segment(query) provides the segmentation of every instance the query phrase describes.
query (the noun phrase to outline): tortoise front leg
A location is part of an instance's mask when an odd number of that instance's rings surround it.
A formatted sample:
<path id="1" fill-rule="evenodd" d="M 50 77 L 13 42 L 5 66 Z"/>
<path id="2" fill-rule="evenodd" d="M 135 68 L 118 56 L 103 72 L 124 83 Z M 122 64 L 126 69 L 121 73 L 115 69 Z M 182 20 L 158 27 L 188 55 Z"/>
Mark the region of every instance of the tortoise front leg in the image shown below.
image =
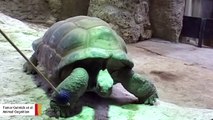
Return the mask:
<path id="1" fill-rule="evenodd" d="M 127 91 L 128 91 L 137 97 L 139 101 L 139 103 L 149 104 L 152 105 L 156 102 L 156 98 L 158 98 L 158 97 L 155 86 L 151 83 L 147 77 L 143 76 L 140 75 L 136 73 L 130 69 L 126 68 L 123 68 L 118 71 L 114 72 L 111 74 L 114 80 L 116 80 L 116 82 L 120 82 Z"/>
<path id="2" fill-rule="evenodd" d="M 85 92 L 87 88 L 88 84 L 89 76 L 87 72 L 84 68 L 75 68 L 72 72 L 65 80 L 60 83 L 56 89 L 57 89 L 59 93 L 58 95 L 55 91 L 52 95 L 52 99 L 50 105 L 51 109 L 52 109 L 61 116 L 65 117 L 69 116 L 70 112 L 72 112 L 72 111 L 75 106 L 75 105 L 79 99 L 79 97 L 83 95 Z M 65 105 L 68 103 L 69 103 L 69 105 Z"/>

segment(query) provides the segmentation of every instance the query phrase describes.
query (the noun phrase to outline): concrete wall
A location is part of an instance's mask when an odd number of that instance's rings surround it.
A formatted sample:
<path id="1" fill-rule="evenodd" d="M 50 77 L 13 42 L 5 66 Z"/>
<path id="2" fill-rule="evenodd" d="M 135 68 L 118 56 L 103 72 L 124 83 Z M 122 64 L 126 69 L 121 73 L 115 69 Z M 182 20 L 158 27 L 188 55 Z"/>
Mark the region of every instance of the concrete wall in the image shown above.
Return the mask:
<path id="1" fill-rule="evenodd" d="M 189 16 L 197 17 L 208 18 L 213 18 L 213 0 L 186 0 L 185 11 L 184 15 Z"/>
<path id="2" fill-rule="evenodd" d="M 202 0 L 201 7 L 202 5 L 201 15 L 202 17 L 207 18 L 213 18 L 213 0 Z"/>

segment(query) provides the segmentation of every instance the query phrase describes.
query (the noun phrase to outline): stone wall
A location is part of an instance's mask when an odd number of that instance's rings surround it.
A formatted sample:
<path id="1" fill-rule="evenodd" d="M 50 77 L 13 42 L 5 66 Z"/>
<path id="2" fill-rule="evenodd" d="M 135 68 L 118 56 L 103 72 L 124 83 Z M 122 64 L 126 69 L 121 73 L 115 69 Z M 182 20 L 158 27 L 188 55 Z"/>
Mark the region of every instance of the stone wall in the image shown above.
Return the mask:
<path id="1" fill-rule="evenodd" d="M 172 41 L 177 42 L 178 42 L 182 27 L 182 23 L 184 11 L 184 4 L 185 4 L 184 0 L 150 0 L 150 19 L 152 27 L 153 32 L 153 36 L 156 37 Z"/>
<path id="2" fill-rule="evenodd" d="M 31 22 L 40 23 L 45 23 L 50 25 L 57 21 L 65 19 L 69 17 L 80 15 L 86 15 L 99 17 L 109 23 L 112 27 L 127 43 L 131 43 L 151 38 L 152 36 L 172 41 L 178 41 L 179 37 L 182 27 L 182 22 L 184 10 L 184 0 L 0 0 L 0 11 L 15 18 L 22 20 L 26 20 Z"/>
<path id="3" fill-rule="evenodd" d="M 148 12 L 149 12 L 149 4 L 148 0 L 90 0 L 90 6 L 88 11 L 88 15 L 91 16 L 95 16 L 100 18 L 111 24 L 112 28 L 116 30 L 124 40 L 128 43 L 136 42 L 140 39 L 146 39 L 150 38 L 152 33 L 150 24 Z"/>
<path id="4" fill-rule="evenodd" d="M 54 17 L 58 19 L 56 20 L 61 20 L 71 17 L 79 15 L 87 15 L 89 5 L 90 1 L 91 0 L 47 0 L 49 3 L 51 11 Z"/>
<path id="5" fill-rule="evenodd" d="M 89 4 L 89 0 L 0 0 L 0 11 L 3 13 L 18 19 L 36 23 L 41 23 L 50 24 L 50 25 L 57 21 L 65 19 L 69 17 L 70 17 L 78 15 L 87 15 Z"/>
<path id="6" fill-rule="evenodd" d="M 48 3 L 44 0 L 0 0 L 0 11 L 8 15 L 21 20 L 25 20 L 33 22 L 45 23 L 49 21 L 48 20 L 52 19 L 51 16 Z"/>

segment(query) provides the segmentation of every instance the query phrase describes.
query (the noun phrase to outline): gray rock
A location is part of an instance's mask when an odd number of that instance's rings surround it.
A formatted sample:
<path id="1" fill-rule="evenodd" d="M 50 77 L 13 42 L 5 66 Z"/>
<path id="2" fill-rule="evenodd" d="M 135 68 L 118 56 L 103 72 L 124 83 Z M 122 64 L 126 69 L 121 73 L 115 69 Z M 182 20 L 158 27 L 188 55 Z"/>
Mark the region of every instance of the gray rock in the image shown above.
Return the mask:
<path id="1" fill-rule="evenodd" d="M 49 4 L 51 11 L 52 15 L 59 20 L 61 20 L 71 17 L 79 15 L 87 15 L 87 12 L 89 5 L 90 0 L 47 0 Z"/>
<path id="2" fill-rule="evenodd" d="M 89 17 L 90 16 L 95 16 L 100 18 L 106 21 L 111 24 L 112 28 L 117 31 L 117 32 L 127 43 L 131 43 L 139 41 L 139 39 L 146 39 L 151 38 L 152 33 L 150 25 L 148 11 L 149 13 L 149 7 L 148 0 L 99 0 L 90 0 L 90 4 L 88 12 Z"/>
<path id="3" fill-rule="evenodd" d="M 61 11 L 62 4 L 61 0 L 47 0 L 50 8 L 52 12 L 53 15 L 57 17 L 58 17 L 58 15 Z"/>
<path id="4" fill-rule="evenodd" d="M 25 0 L 9 0 L 11 1 L 0 0 L 0 6 L 1 4 L 0 11 L 6 14 L 21 20 L 25 20 L 35 22 L 41 23 L 45 23 L 45 21 L 49 19 L 50 13 L 49 7 L 45 0 L 35 0 L 31 1 Z M 39 16 L 46 16 L 43 19 Z"/>
<path id="5" fill-rule="evenodd" d="M 154 37 L 158 37 L 164 39 L 176 42 L 178 42 L 179 37 L 181 32 L 182 26 L 182 22 L 184 10 L 184 4 L 185 4 L 184 0 L 151 0 L 150 3 L 150 20 L 152 25 L 153 35 Z"/>

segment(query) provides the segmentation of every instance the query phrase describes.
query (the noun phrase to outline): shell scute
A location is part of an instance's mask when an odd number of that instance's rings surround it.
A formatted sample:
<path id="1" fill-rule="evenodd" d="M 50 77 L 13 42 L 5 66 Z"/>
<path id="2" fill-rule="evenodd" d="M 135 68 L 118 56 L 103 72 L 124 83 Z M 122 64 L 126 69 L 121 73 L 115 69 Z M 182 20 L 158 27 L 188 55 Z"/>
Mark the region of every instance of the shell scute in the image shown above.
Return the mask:
<path id="1" fill-rule="evenodd" d="M 48 40 L 47 41 L 46 44 L 53 48 L 57 48 L 56 47 L 61 40 L 67 33 L 76 28 L 78 27 L 73 23 L 69 23 L 71 22 L 67 23 L 64 23 L 59 26 L 53 31 L 51 36 L 48 37 L 50 38 L 43 38 Z"/>
<path id="2" fill-rule="evenodd" d="M 87 47 L 87 39 L 88 39 L 87 35 L 87 31 L 81 28 L 77 28 L 73 30 L 72 30 L 63 37 L 60 41 L 60 43 L 58 43 L 56 50 L 57 52 L 63 56 L 67 54 L 67 52 L 72 52 L 72 51 L 76 50 L 81 49 L 85 47 Z M 73 50 L 71 51 L 69 50 Z"/>
<path id="3" fill-rule="evenodd" d="M 53 75 L 58 76 L 61 69 L 66 66 L 73 64 L 77 61 L 86 59 L 90 58 L 94 58 L 112 59 L 113 62 L 118 62 L 124 65 L 123 63 L 129 67 L 133 67 L 132 61 L 128 58 L 125 44 L 122 38 L 118 35 L 117 35 L 115 31 L 111 29 L 109 25 L 101 19 L 92 17 L 84 16 L 80 16 L 76 17 L 70 18 L 69 19 L 56 23 L 51 27 L 49 29 L 42 38 L 34 42 L 33 46 L 39 63 L 45 69 L 47 73 Z"/>

